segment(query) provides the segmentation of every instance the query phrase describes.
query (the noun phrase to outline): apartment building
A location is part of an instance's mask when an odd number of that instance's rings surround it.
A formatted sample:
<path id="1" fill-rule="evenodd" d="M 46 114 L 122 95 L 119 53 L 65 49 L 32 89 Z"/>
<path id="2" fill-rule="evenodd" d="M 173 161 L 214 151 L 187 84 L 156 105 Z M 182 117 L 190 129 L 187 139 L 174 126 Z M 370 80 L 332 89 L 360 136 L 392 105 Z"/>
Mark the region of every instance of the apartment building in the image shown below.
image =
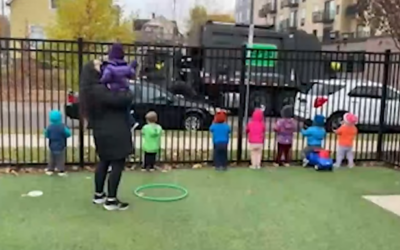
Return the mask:
<path id="1" fill-rule="evenodd" d="M 301 29 L 314 34 L 323 40 L 327 40 L 344 38 L 358 38 L 370 36 L 370 31 L 368 27 L 364 27 L 357 19 L 357 13 L 356 0 L 255 0 L 255 7 L 254 24 L 275 25 L 276 29 L 283 30 Z M 236 7 L 235 15 L 237 23 L 248 23 L 250 20 L 250 0 L 236 0 Z"/>

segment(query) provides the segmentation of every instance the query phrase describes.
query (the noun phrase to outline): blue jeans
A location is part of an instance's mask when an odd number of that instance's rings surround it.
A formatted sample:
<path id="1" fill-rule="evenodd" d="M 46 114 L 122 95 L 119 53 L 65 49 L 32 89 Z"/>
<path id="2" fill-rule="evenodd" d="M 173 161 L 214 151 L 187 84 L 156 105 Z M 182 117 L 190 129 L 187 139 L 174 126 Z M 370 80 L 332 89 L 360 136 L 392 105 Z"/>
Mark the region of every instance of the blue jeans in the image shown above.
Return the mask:
<path id="1" fill-rule="evenodd" d="M 226 169 L 228 164 L 228 144 L 226 143 L 216 143 L 218 144 L 214 144 L 214 164 L 216 168 L 222 168 Z"/>

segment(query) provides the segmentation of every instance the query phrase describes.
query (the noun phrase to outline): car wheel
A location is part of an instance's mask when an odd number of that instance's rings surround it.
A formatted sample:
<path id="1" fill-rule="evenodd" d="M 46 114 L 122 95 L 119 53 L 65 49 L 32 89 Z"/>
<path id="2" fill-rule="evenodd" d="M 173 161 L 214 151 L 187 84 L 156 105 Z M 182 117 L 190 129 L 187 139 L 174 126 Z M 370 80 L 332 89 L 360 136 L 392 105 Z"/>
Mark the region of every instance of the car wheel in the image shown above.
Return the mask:
<path id="1" fill-rule="evenodd" d="M 184 120 L 184 128 L 188 131 L 194 131 L 198 130 L 202 127 L 203 121 L 203 120 L 200 115 L 193 113 L 188 113 Z"/>
<path id="2" fill-rule="evenodd" d="M 327 121 L 326 125 L 326 129 L 328 132 L 332 132 L 332 131 L 337 129 L 341 126 L 343 119 L 344 112 L 339 112 L 341 113 L 336 113 L 331 116 Z"/>

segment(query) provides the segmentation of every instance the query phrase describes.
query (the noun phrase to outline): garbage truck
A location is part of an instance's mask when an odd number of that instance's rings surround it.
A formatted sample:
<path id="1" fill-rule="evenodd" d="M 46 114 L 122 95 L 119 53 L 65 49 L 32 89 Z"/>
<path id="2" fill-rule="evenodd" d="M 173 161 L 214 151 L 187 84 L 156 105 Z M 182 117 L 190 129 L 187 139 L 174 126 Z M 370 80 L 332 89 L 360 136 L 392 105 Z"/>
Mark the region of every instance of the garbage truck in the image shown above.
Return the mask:
<path id="1" fill-rule="evenodd" d="M 154 60 L 155 57 L 160 58 L 164 67 L 163 72 L 169 72 L 166 78 L 157 81 L 163 84 L 167 84 L 172 92 L 193 98 L 205 98 L 217 106 L 234 112 L 238 110 L 240 104 L 239 99 L 244 90 L 239 86 L 248 85 L 249 95 L 249 102 L 247 106 L 250 112 L 256 107 L 262 107 L 266 115 L 278 115 L 282 107 L 287 104 L 293 104 L 296 93 L 313 79 L 323 79 L 335 77 L 335 73 L 330 66 L 332 62 L 327 55 L 321 52 L 321 44 L 317 37 L 302 30 L 296 30 L 284 32 L 275 30 L 274 26 L 255 26 L 253 44 L 247 44 L 249 29 L 248 25 L 214 22 L 210 21 L 202 26 L 196 37 L 191 39 L 195 42 L 184 48 L 173 48 L 169 50 L 161 50 L 165 57 L 155 56 L 159 52 L 153 51 L 145 56 L 146 60 Z M 144 75 L 152 76 L 153 80 L 156 71 L 161 71 L 160 69 L 145 67 L 146 71 Z M 165 56 L 166 52 L 170 56 Z"/>

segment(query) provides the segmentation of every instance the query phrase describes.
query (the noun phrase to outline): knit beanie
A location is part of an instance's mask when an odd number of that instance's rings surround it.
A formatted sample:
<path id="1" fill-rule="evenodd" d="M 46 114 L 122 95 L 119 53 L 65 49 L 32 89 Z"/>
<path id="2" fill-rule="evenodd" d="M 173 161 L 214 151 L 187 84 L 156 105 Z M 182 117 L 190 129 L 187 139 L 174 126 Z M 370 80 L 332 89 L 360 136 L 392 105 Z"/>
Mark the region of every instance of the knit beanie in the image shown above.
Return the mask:
<path id="1" fill-rule="evenodd" d="M 358 117 L 355 115 L 351 113 L 346 113 L 343 118 L 344 118 L 344 122 L 347 124 L 351 125 L 355 125 L 358 121 Z"/>
<path id="2" fill-rule="evenodd" d="M 227 118 L 226 112 L 224 111 L 219 111 L 215 114 L 214 118 L 214 122 L 217 123 L 222 123 L 226 122 Z"/>
<path id="3" fill-rule="evenodd" d="M 294 114 L 293 113 L 293 106 L 291 105 L 285 105 L 281 110 L 281 117 L 284 118 L 293 118 Z"/>

